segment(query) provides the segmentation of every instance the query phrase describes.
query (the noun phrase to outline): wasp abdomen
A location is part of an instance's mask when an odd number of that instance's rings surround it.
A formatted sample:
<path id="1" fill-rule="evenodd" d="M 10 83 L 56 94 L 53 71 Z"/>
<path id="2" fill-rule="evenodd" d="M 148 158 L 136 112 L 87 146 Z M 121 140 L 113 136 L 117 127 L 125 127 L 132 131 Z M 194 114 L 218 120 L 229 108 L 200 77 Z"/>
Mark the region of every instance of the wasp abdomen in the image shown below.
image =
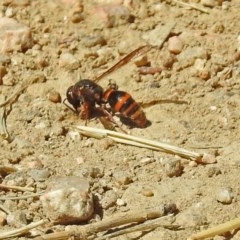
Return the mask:
<path id="1" fill-rule="evenodd" d="M 147 126 L 147 120 L 145 115 L 140 105 L 133 99 L 131 95 L 126 92 L 112 89 L 109 89 L 104 93 L 104 97 L 105 101 L 109 103 L 110 106 L 114 112 L 119 112 L 122 116 L 127 118 L 131 120 L 134 124 L 141 128 L 143 128 Z"/>

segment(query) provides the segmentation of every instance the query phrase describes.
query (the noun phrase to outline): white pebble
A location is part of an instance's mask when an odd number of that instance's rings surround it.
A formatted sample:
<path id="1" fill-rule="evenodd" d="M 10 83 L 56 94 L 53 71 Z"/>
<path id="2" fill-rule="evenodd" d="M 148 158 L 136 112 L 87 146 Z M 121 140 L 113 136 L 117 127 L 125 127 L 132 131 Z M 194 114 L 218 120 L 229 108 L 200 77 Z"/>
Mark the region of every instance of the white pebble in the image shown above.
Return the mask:
<path id="1" fill-rule="evenodd" d="M 77 223 L 88 220 L 90 219 L 94 211 L 92 194 L 89 191 L 89 183 L 86 179 L 78 177 L 73 176 L 71 177 L 56 177 L 49 183 L 47 192 L 43 194 L 40 198 L 43 207 L 43 211 L 47 218 L 49 218 L 54 222 L 61 224 Z"/>
<path id="2" fill-rule="evenodd" d="M 125 206 L 126 204 L 126 202 L 125 201 L 121 199 L 117 199 L 116 204 L 119 206 Z"/>
<path id="3" fill-rule="evenodd" d="M 229 188 L 222 188 L 218 191 L 217 196 L 217 200 L 222 203 L 225 204 L 230 204 L 232 201 L 233 197 L 232 190 Z"/>
<path id="4" fill-rule="evenodd" d="M 80 133 L 75 131 L 69 131 L 68 134 L 73 141 L 80 140 Z"/>

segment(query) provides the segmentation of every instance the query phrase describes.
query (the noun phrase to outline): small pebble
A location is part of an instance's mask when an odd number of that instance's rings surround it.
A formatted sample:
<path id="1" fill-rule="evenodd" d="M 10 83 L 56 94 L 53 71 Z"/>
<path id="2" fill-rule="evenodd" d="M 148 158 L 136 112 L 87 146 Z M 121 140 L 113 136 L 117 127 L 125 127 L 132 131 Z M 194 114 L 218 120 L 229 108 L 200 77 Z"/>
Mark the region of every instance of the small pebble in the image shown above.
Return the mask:
<path id="1" fill-rule="evenodd" d="M 220 5 L 220 1 L 218 0 L 201 0 L 201 4 L 204 6 L 212 8 Z"/>
<path id="2" fill-rule="evenodd" d="M 127 7 L 117 4 L 102 4 L 104 5 L 100 5 L 95 8 L 95 13 L 97 17 L 105 22 L 107 27 L 115 27 L 129 23 L 135 22 L 134 21 L 134 17 L 131 13 Z"/>
<path id="3" fill-rule="evenodd" d="M 54 90 L 52 91 L 48 94 L 48 98 L 51 102 L 56 103 L 61 103 L 61 97 L 60 93 Z"/>
<path id="4" fill-rule="evenodd" d="M 45 181 L 50 175 L 50 174 L 49 170 L 45 169 L 33 169 L 29 171 L 29 175 L 34 179 L 34 181 L 38 182 L 41 181 Z"/>
<path id="5" fill-rule="evenodd" d="M 203 70 L 199 72 L 199 76 L 202 80 L 206 80 L 210 79 L 211 75 L 209 71 L 210 70 L 204 69 Z"/>
<path id="6" fill-rule="evenodd" d="M 115 172 L 113 176 L 114 176 L 116 183 L 120 185 L 127 185 L 131 183 L 132 182 L 132 178 L 124 171 L 117 171 L 119 172 Z"/>
<path id="7" fill-rule="evenodd" d="M 217 196 L 216 196 L 218 201 L 224 204 L 228 204 L 232 203 L 233 198 L 233 194 L 231 188 L 222 188 L 217 192 Z"/>
<path id="8" fill-rule="evenodd" d="M 101 140 L 101 144 L 103 145 L 104 150 L 106 150 L 115 145 L 114 139 L 113 141 L 111 138 L 105 138 Z"/>
<path id="9" fill-rule="evenodd" d="M 102 208 L 106 210 L 107 209 L 114 206 L 116 203 L 118 199 L 118 195 L 115 191 L 111 190 L 110 190 L 106 192 L 102 200 L 101 199 L 101 204 Z"/>
<path id="10" fill-rule="evenodd" d="M 68 134 L 70 138 L 74 141 L 76 141 L 80 140 L 81 136 L 80 138 L 80 133 L 76 131 L 69 131 Z"/>
<path id="11" fill-rule="evenodd" d="M 16 6 L 22 7 L 26 7 L 26 6 L 30 5 L 30 0 L 13 0 L 12 2 L 11 0 L 11 5 Z"/>
<path id="12" fill-rule="evenodd" d="M 23 226 L 27 225 L 27 222 L 26 215 L 23 211 L 17 210 L 14 211 L 7 215 L 7 224 L 10 226 L 17 228 L 23 227 Z"/>
<path id="13" fill-rule="evenodd" d="M 134 62 L 137 67 L 141 67 L 144 66 L 149 65 L 149 63 L 148 59 L 146 55 L 141 55 L 143 56 L 140 56 L 134 59 Z"/>
<path id="14" fill-rule="evenodd" d="M 152 190 L 150 189 L 143 189 L 141 192 L 142 195 L 147 197 L 151 197 L 155 195 L 154 194 Z"/>
<path id="15" fill-rule="evenodd" d="M 118 207 L 119 206 L 126 206 L 126 202 L 122 199 L 117 199 L 116 203 Z"/>
<path id="16" fill-rule="evenodd" d="M 175 54 L 179 54 L 182 51 L 183 47 L 183 43 L 179 37 L 177 36 L 172 36 L 174 37 L 170 37 L 168 41 L 168 49 L 171 53 Z"/>
<path id="17" fill-rule="evenodd" d="M 164 162 L 163 167 L 164 165 L 164 170 L 167 175 L 167 176 L 172 177 L 177 177 L 181 175 L 183 170 L 183 168 L 181 164 L 181 161 L 180 160 L 176 160 L 168 159 Z"/>
<path id="18" fill-rule="evenodd" d="M 92 147 L 93 146 L 93 142 L 92 139 L 88 138 L 90 139 L 88 139 L 84 142 L 84 146 L 87 147 Z"/>
<path id="19" fill-rule="evenodd" d="M 0 212 L 0 226 L 4 226 L 6 224 L 7 220 L 6 221 L 7 215 L 5 212 L 1 211 Z"/>
<path id="20" fill-rule="evenodd" d="M 5 67 L 4 66 L 0 66 L 0 85 L 4 84 L 3 83 L 3 78 L 7 73 L 7 71 Z"/>
<path id="21" fill-rule="evenodd" d="M 0 39 L 0 43 L 1 49 L 0 47 L 0 52 L 5 53 L 14 51 L 24 51 L 32 47 L 33 46 L 33 42 L 32 33 L 29 27 L 26 26 L 22 24 L 11 18 L 6 17 L 2 17 L 1 19 L 0 17 L 0 33 L 1 31 Z"/>
<path id="22" fill-rule="evenodd" d="M 69 70 L 74 70 L 79 68 L 80 66 L 80 62 L 72 55 L 74 54 L 68 53 L 62 53 L 60 56 L 59 62 L 59 66 L 65 68 Z"/>
<path id="23" fill-rule="evenodd" d="M 95 46 L 98 45 L 102 45 L 100 46 L 106 45 L 106 41 L 104 37 L 100 35 L 94 35 L 96 36 L 91 36 L 83 37 L 81 40 L 82 44 L 86 47 L 90 48 Z"/>
<path id="24" fill-rule="evenodd" d="M 183 212 L 179 214 L 178 213 L 177 220 L 178 224 L 180 224 L 182 226 L 194 227 L 199 226 L 205 225 L 207 223 L 207 219 L 206 216 L 200 213 L 196 212 L 192 212 L 186 211 L 187 212 Z"/>
<path id="25" fill-rule="evenodd" d="M 74 23 L 78 23 L 84 20 L 84 17 L 82 13 L 79 13 L 77 12 L 73 14 L 71 18 L 71 21 Z"/>

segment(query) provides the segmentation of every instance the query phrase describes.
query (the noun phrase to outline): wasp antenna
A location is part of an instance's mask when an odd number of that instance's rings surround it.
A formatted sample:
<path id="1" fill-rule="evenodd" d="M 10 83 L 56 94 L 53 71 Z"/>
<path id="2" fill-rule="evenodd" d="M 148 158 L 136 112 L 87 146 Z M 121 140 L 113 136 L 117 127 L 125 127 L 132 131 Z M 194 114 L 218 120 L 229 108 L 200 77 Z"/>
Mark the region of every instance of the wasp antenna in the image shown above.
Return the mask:
<path id="1" fill-rule="evenodd" d="M 63 104 L 72 111 L 76 114 L 77 114 L 77 111 L 70 106 L 66 103 L 67 98 L 66 97 L 63 101 Z"/>

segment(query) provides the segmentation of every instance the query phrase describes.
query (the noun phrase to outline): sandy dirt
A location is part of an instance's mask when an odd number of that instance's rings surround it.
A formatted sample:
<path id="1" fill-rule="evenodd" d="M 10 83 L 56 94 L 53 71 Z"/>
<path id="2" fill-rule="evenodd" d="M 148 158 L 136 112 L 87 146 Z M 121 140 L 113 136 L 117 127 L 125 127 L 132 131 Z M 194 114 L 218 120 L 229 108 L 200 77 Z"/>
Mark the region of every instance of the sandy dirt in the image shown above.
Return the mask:
<path id="1" fill-rule="evenodd" d="M 31 0 L 24 6 L 11 4 L 12 1 L 1 1 L 0 8 L 3 17 L 7 10 L 10 16 L 31 29 L 34 42 L 33 47 L 25 51 L 17 51 L 0 55 L 1 64 L 6 67 L 7 72 L 0 87 L 1 96 L 9 96 L 18 90 L 20 86 L 28 85 L 13 104 L 6 119 L 7 129 L 13 141 L 0 140 L 0 165 L 17 167 L 17 172 L 2 174 L 2 184 L 21 186 L 33 185 L 37 192 L 45 190 L 48 180 L 55 176 L 85 176 L 90 180 L 93 194 L 98 197 L 100 205 L 112 198 L 112 204 L 104 204 L 102 218 L 131 210 L 139 210 L 167 203 L 176 203 L 179 212 L 167 222 L 182 227 L 176 230 L 159 227 L 154 230 L 140 234 L 122 236 L 115 239 L 172 239 L 185 239 L 198 231 L 224 222 L 239 216 L 240 204 L 239 170 L 240 166 L 240 127 L 240 59 L 239 55 L 240 47 L 239 30 L 240 14 L 240 4 L 238 0 L 226 1 L 209 7 L 198 4 L 210 13 L 183 7 L 171 1 L 135 1 L 129 6 L 127 1 L 118 5 L 126 10 L 122 17 L 114 15 L 108 19 L 102 11 L 103 1 L 90 1 L 82 0 L 78 5 L 75 1 Z M 56 92 L 64 99 L 68 87 L 85 78 L 93 79 L 105 71 L 124 56 L 138 47 L 147 44 L 142 35 L 147 34 L 158 26 L 164 26 L 170 22 L 176 23 L 161 49 L 154 47 L 146 54 L 151 66 L 165 68 L 159 73 L 143 75 L 138 72 L 138 68 L 133 61 L 98 82 L 105 90 L 110 79 L 114 80 L 122 90 L 130 93 L 138 103 L 146 103 L 156 100 L 172 99 L 173 103 L 157 103 L 144 108 L 147 118 L 152 124 L 144 129 L 136 128 L 129 129 L 123 124 L 124 129 L 133 135 L 163 142 L 184 148 L 199 153 L 208 153 L 215 156 L 216 162 L 212 164 L 197 164 L 187 159 L 164 153 L 110 142 L 105 139 L 101 140 L 80 136 L 75 127 L 86 123 L 60 102 L 56 103 L 50 101 Z M 39 198 L 33 198 L 18 200 L 4 200 L 2 198 L 20 196 L 25 193 L 0 189 L 0 204 L 10 211 L 24 211 L 28 223 L 44 219 Z M 173 35 L 181 42 L 182 48 L 179 54 L 172 53 L 169 49 L 170 39 Z M 39 180 L 33 173 L 34 169 L 46 169 L 48 174 Z M 240 235 L 237 231 L 215 239 L 239 239 Z M 91 119 L 88 123 L 89 127 L 104 128 L 98 119 Z M 2 229 L 7 230 L 19 227 L 19 225 L 4 223 Z M 64 53 L 69 53 L 76 61 L 61 59 Z M 119 205 L 114 199 L 114 194 L 122 200 Z M 178 105 L 174 100 L 186 101 Z M 28 84 L 32 79 L 36 79 L 36 83 Z"/>

